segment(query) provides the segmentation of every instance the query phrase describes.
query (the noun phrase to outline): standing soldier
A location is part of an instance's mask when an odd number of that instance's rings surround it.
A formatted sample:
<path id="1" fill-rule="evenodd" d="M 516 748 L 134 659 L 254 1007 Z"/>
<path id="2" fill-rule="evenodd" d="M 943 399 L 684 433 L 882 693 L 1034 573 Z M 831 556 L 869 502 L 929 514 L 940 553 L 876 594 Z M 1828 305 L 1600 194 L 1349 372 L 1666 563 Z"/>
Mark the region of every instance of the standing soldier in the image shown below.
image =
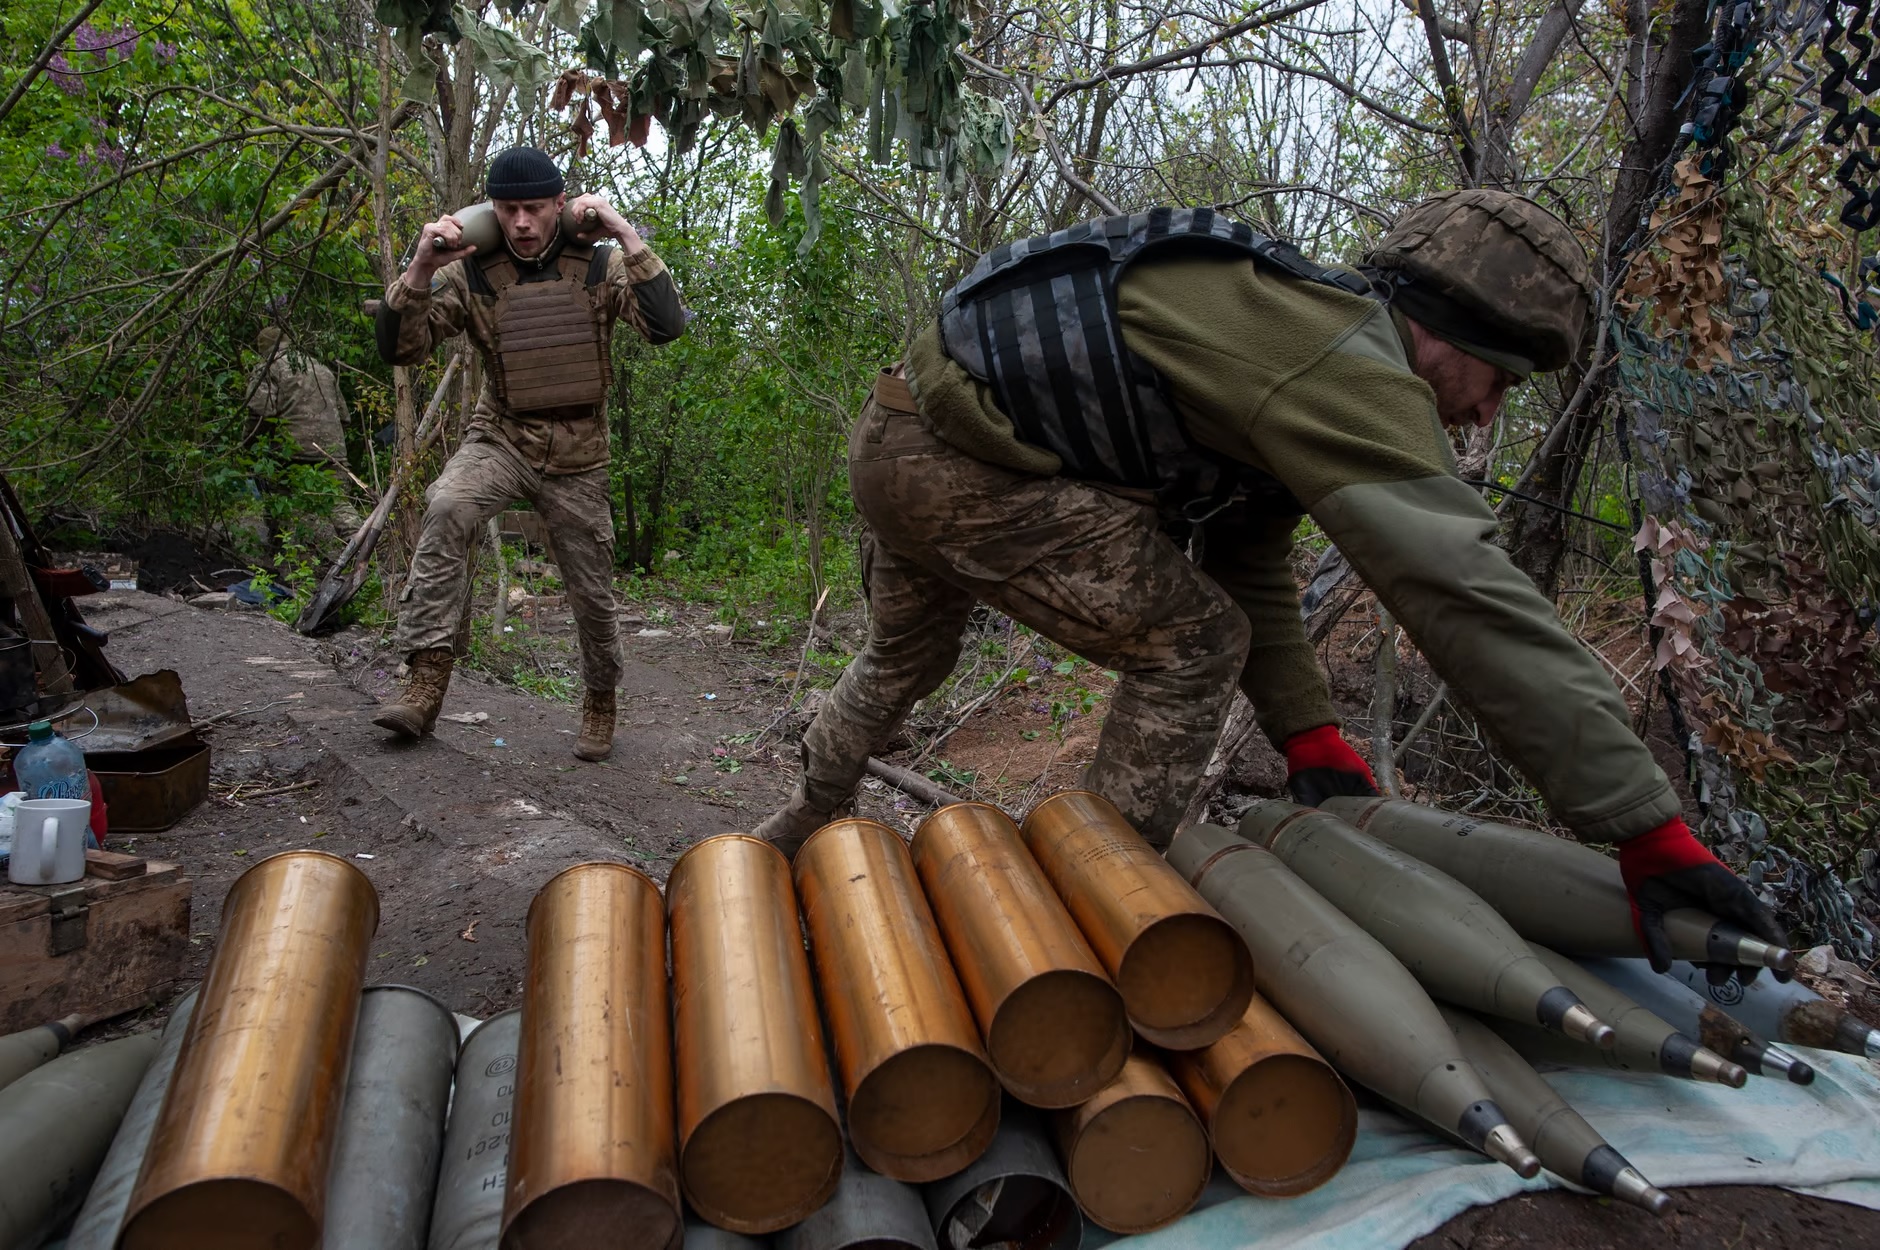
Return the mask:
<path id="1" fill-rule="evenodd" d="M 606 410 L 612 333 L 622 321 L 656 345 L 681 335 L 686 318 L 670 274 L 628 221 L 598 195 L 586 194 L 567 205 L 563 176 L 546 152 L 515 146 L 492 158 L 486 188 L 503 235 L 503 246 L 486 255 L 463 243 L 461 223 L 449 214 L 425 226 L 408 267 L 388 288 L 376 321 L 377 346 L 387 362 L 410 365 L 423 360 L 438 343 L 465 330 L 485 361 L 487 379 L 466 428 L 465 441 L 427 492 L 427 508 L 399 615 L 396 646 L 409 657 L 409 678 L 397 699 L 381 708 L 373 723 L 410 738 L 432 730 L 449 682 L 469 551 L 482 524 L 518 500 L 528 500 L 546 524 L 557 565 L 577 624 L 585 689 L 582 723 L 573 753 L 583 760 L 603 760 L 612 750 L 619 670 L 616 607 L 612 589 L 614 538 L 608 474 L 610 439 Z M 565 236 L 560 225 L 565 204 L 580 218 L 597 214 L 596 237 L 612 237 L 618 248 Z"/>
<path id="2" fill-rule="evenodd" d="M 275 326 L 265 326 L 256 337 L 260 359 L 248 377 L 246 401 L 257 427 L 272 426 L 286 437 L 292 463 L 317 467 L 331 480 L 336 502 L 332 512 L 332 529 L 342 545 L 362 523 L 340 472 L 346 464 L 345 427 L 349 411 L 332 370 L 303 352 Z M 282 488 L 279 483 L 265 483 L 263 488 L 278 494 Z"/>
<path id="3" fill-rule="evenodd" d="M 863 560 L 872 634 L 805 735 L 803 775 L 792 798 L 757 830 L 788 853 L 850 797 L 868 756 L 954 667 L 969 610 L 982 600 L 1121 677 L 1085 784 L 1112 800 L 1153 845 L 1166 846 L 1196 789 L 1237 683 L 1289 763 L 1289 784 L 1301 802 L 1375 790 L 1366 764 L 1346 743 L 1301 621 L 1288 559 L 1300 515 L 1312 516 L 1563 821 L 1584 839 L 1613 843 L 1651 950 L 1665 908 L 1698 905 L 1780 942 L 1773 914 L 1690 834 L 1668 781 L 1636 735 L 1613 683 L 1493 540 L 1497 518 L 1458 476 L 1444 427 L 1492 423 L 1506 391 L 1535 371 L 1563 368 L 1579 350 L 1590 296 L 1584 252 L 1567 228 L 1535 203 L 1500 191 L 1471 190 L 1438 196 L 1404 213 L 1359 272 L 1322 269 L 1294 249 L 1202 208 L 1106 219 L 994 249 L 942 300 L 940 319 L 915 341 L 904 367 L 880 378 L 850 437 L 851 492 L 869 526 Z M 1163 530 L 1170 520 L 1205 524 L 1202 560 L 1192 564 Z"/>

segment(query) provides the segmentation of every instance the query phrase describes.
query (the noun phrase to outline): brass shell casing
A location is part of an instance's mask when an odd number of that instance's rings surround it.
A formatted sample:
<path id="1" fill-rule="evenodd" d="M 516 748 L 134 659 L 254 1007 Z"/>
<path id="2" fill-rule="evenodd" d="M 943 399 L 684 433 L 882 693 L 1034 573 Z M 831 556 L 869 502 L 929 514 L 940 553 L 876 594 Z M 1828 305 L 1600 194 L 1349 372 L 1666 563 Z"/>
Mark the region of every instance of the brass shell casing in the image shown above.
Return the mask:
<path id="1" fill-rule="evenodd" d="M 1126 1234 L 1146 1232 L 1172 1223 L 1192 1207 L 1208 1184 L 1212 1163 L 1207 1133 L 1172 1078 L 1157 1061 L 1139 1047 L 1129 1058 L 1118 1078 L 1083 1105 L 1054 1113 L 1053 1126 L 1071 1191 L 1085 1214 L 1108 1231 Z"/>
<path id="2" fill-rule="evenodd" d="M 999 809 L 982 803 L 960 803 L 940 809 L 920 824 L 912 843 L 913 861 L 979 1025 L 992 1066 L 1007 1089 L 1023 1102 L 1046 1109 L 1073 1106 L 1090 1098 L 1119 1073 L 1133 1041 L 1122 999 L 1024 843 L 1015 824 Z"/>
<path id="3" fill-rule="evenodd" d="M 1350 1090 L 1326 1061 L 1272 1006 L 1256 994 L 1244 1016 L 1226 1036 L 1205 1050 L 1167 1053 L 1167 1065 L 1207 1129 L 1215 1153 L 1230 1176 L 1246 1191 L 1268 1197 L 1295 1196 L 1325 1183 L 1342 1168 L 1356 1142 L 1357 1108 Z"/>
<path id="4" fill-rule="evenodd" d="M 767 842 L 738 833 L 705 839 L 688 850 L 673 868 L 667 884 L 676 1040 L 680 1179 L 688 1202 L 705 1220 L 734 1232 L 760 1235 L 795 1224 L 829 1200 L 841 1178 L 843 1151 L 834 1095 L 788 861 Z"/>
<path id="5" fill-rule="evenodd" d="M 1200 1049 L 1223 1037 L 1243 1015 L 1254 991 L 1254 967 L 1247 947 L 1235 930 L 1135 832 L 1107 799 L 1087 791 L 1067 791 L 1042 801 L 1021 825 L 1024 841 L 1116 984 L 1136 1032 L 1148 1042 L 1174 1049 Z"/>
<path id="6" fill-rule="evenodd" d="M 810 936 L 818 982 L 846 1093 L 849 1135 L 857 1154 L 871 1169 L 898 1180 L 923 1183 L 953 1174 L 977 1158 L 990 1145 L 999 1121 L 1000 1087 L 982 1049 L 973 1018 L 920 887 L 907 846 L 891 828 L 869 820 L 847 819 L 824 826 L 809 838 L 795 856 L 795 880 Z"/>
<path id="7" fill-rule="evenodd" d="M 216 951 L 201 987 L 119 1239 L 120 1250 L 240 1250 L 260 1244 L 287 1250 L 309 1250 L 320 1243 L 329 1164 L 337 1135 L 369 947 L 379 920 L 379 901 L 370 880 L 348 861 L 322 852 L 297 849 L 262 860 L 236 880 L 225 900 Z"/>
<path id="8" fill-rule="evenodd" d="M 657 884 L 636 869 L 617 863 L 586 863 L 565 870 L 544 885 L 529 907 L 527 964 L 512 1135 L 503 1216 L 502 1250 L 551 1250 L 589 1243 L 596 1229 L 630 1230 L 635 1246 L 677 1250 L 682 1232 L 675 1150 L 671 1033 L 666 974 L 664 910 Z"/>

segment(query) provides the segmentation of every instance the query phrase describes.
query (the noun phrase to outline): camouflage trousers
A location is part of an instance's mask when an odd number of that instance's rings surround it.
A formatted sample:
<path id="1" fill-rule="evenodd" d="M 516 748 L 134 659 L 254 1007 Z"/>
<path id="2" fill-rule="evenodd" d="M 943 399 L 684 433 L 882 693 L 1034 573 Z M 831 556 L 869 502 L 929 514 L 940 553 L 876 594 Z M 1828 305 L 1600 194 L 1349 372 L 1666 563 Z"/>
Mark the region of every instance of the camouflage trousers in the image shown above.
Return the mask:
<path id="1" fill-rule="evenodd" d="M 863 572 L 872 621 L 868 646 L 849 666 L 805 736 L 805 768 L 795 805 L 828 814 L 848 800 L 871 754 L 887 741 L 916 701 L 939 686 L 954 669 L 970 609 L 981 600 L 1072 651 L 1120 675 L 1084 785 L 1110 799 L 1153 844 L 1164 847 L 1175 832 L 1211 754 L 1249 649 L 1249 621 L 1225 590 L 1197 569 L 1161 530 L 1155 508 L 1076 480 L 1020 474 L 970 457 L 943 442 L 919 414 L 892 411 L 870 399 L 850 438 L 851 493 L 869 528 L 863 539 Z"/>
<path id="2" fill-rule="evenodd" d="M 543 520 L 578 633 L 584 682 L 588 690 L 613 692 L 620 677 L 617 610 L 613 592 L 614 535 L 607 469 L 603 467 L 576 474 L 550 475 L 535 470 L 504 442 L 479 440 L 461 446 L 426 492 L 427 506 L 409 580 L 402 594 L 395 645 L 402 654 L 443 645 L 462 651 L 459 629 L 469 591 L 469 558 L 486 522 L 516 501 L 528 501 Z"/>

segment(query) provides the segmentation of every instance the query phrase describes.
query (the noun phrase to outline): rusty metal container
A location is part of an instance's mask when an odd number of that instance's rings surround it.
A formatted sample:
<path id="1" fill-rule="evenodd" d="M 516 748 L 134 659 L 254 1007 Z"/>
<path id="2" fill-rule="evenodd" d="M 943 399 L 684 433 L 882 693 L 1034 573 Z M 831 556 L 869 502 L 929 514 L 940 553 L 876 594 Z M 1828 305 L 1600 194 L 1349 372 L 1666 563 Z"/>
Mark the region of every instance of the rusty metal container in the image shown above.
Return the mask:
<path id="1" fill-rule="evenodd" d="M 1032 1107 L 1059 1108 L 1084 1102 L 1117 1075 L 1133 1043 L 1123 1000 L 1022 840 L 1016 825 L 998 808 L 977 802 L 946 806 L 923 821 L 912 840 L 912 857 L 940 930 L 980 1026 L 989 1058 L 1005 1089 Z"/>
<path id="2" fill-rule="evenodd" d="M 921 891 L 907 846 L 892 829 L 872 821 L 852 819 L 827 824 L 806 841 L 795 857 L 795 878 L 846 1097 L 850 1141 L 865 1164 L 886 1176 L 908 1182 L 930 1182 L 958 1171 L 983 1153 L 997 1130 L 1001 1094 L 958 980 Z"/>
<path id="3" fill-rule="evenodd" d="M 763 1235 L 797 1223 L 829 1199 L 841 1177 L 843 1150 L 833 1088 L 787 859 L 767 842 L 737 833 L 700 841 L 680 858 L 667 880 L 677 1066 L 680 1179 L 689 1205 L 711 1223 L 738 1233 Z"/>
<path id="4" fill-rule="evenodd" d="M 922 1187 L 938 1245 L 945 1250 L 992 1247 L 1002 1250 L 1077 1250 L 1083 1241 L 1084 1222 L 1052 1147 L 1049 1128 L 1036 1110 L 1010 1099 L 1003 1108 L 999 1130 L 987 1152 L 960 1173 Z"/>
<path id="5" fill-rule="evenodd" d="M 309 1250 L 320 1241 L 328 1169 L 337 1132 L 369 944 L 379 919 L 378 897 L 367 877 L 347 861 L 322 852 L 301 850 L 270 857 L 245 872 L 227 894 L 217 948 L 199 995 L 129 1208 L 120 1250 L 229 1250 L 264 1245 L 281 1250 Z"/>
<path id="6" fill-rule="evenodd" d="M 1267 1197 L 1289 1197 L 1309 1191 L 1326 1182 L 1342 1168 L 1356 1141 L 1357 1107 L 1349 1089 L 1326 1061 L 1273 1007 L 1256 994 L 1244 1016 L 1225 1037 L 1202 1051 L 1167 1053 L 1166 1064 L 1204 1124 L 1217 1157 L 1233 1180 L 1248 1192 Z"/>
<path id="7" fill-rule="evenodd" d="M 464 1039 L 458 1060 L 439 1176 L 429 1224 L 427 1250 L 496 1250 L 500 1240 L 507 1164 L 510 1149 L 521 1013 L 513 1009 L 480 1023 Z"/>
<path id="8" fill-rule="evenodd" d="M 546 883 L 531 904 L 513 1137 L 509 1157 L 503 1220 L 502 1250 L 557 1250 L 589 1243 L 596 1229 L 616 1229 L 646 1250 L 678 1249 L 682 1228 L 675 1150 L 671 1034 L 665 958 L 665 916 L 658 886 L 642 872 L 618 863 L 587 863 L 567 869 Z"/>
<path id="9" fill-rule="evenodd" d="M 689 1213 L 684 1226 L 683 1240 L 684 1250 L 767 1250 L 771 1243 L 769 1238 L 751 1236 L 732 1232 L 705 1222 L 694 1213 Z"/>
<path id="10" fill-rule="evenodd" d="M 375 986 L 364 991 L 338 1138 L 329 1177 L 323 1244 L 353 1250 L 424 1250 L 438 1176 L 452 1083 L 461 1038 L 451 1010 L 427 993 L 405 986 Z"/>
<path id="11" fill-rule="evenodd" d="M 182 1040 L 194 1009 L 197 993 L 193 988 L 175 1002 L 161 1035 L 160 1045 L 127 1110 L 66 1243 L 66 1250 L 115 1250 L 132 1193 L 180 1053 Z"/>
<path id="12" fill-rule="evenodd" d="M 1207 1133 L 1172 1078 L 1156 1060 L 1139 1047 L 1130 1057 L 1119 1077 L 1084 1105 L 1055 1113 L 1053 1127 L 1071 1190 L 1085 1214 L 1104 1229 L 1125 1234 L 1146 1232 L 1172 1223 L 1191 1208 L 1207 1186 L 1212 1164 Z"/>
<path id="13" fill-rule="evenodd" d="M 1220 1040 L 1243 1014 L 1254 990 L 1254 969 L 1248 948 L 1227 922 L 1132 829 L 1113 805 L 1094 792 L 1070 791 L 1048 798 L 1033 809 L 1022 826 L 1024 841 L 1120 990 L 1132 1026 L 1147 1042 L 1174 1049 L 1199 1049 Z"/>

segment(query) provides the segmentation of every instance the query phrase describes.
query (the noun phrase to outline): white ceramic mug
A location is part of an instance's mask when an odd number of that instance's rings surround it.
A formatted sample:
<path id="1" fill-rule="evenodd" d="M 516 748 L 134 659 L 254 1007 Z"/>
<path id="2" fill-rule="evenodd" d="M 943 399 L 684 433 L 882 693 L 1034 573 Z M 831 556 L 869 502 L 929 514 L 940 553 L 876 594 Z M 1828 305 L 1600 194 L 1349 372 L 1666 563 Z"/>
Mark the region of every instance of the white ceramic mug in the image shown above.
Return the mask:
<path id="1" fill-rule="evenodd" d="M 63 799 L 28 799 L 20 802 L 15 810 L 14 837 L 8 868 L 9 881 L 22 885 L 51 885 L 80 881 L 86 873 L 85 844 L 91 803 L 87 800 Z"/>

